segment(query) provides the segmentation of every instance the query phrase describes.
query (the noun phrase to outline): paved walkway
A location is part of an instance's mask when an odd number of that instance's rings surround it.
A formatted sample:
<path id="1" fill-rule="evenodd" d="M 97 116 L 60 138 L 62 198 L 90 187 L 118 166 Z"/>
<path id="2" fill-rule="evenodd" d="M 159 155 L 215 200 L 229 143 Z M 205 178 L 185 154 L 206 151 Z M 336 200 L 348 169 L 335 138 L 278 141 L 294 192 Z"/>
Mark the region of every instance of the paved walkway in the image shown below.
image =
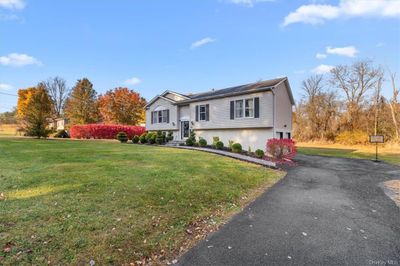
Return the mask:
<path id="1" fill-rule="evenodd" d="M 218 231 L 208 237 L 178 260 L 179 265 L 346 265 L 400 265 L 400 210 L 392 200 L 379 188 L 379 183 L 394 179 L 400 179 L 400 167 L 364 160 L 346 159 L 299 155 L 297 159 L 299 166 L 289 169 L 288 175 L 246 208 Z"/>
<path id="2" fill-rule="evenodd" d="M 218 150 L 214 149 L 197 147 L 187 146 L 176 146 L 176 148 L 194 150 L 207 152 L 221 155 L 237 159 L 248 162 L 257 164 L 262 165 L 267 167 L 276 168 L 276 164 L 273 162 L 248 156 L 241 154 L 234 153 L 222 150 Z"/>

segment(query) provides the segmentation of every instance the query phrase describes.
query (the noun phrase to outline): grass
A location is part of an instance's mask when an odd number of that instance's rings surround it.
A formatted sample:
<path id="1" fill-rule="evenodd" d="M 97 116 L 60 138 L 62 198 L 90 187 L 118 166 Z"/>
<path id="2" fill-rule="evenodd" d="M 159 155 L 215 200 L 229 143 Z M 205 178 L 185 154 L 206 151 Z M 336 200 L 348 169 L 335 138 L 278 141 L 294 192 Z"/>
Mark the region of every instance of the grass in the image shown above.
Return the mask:
<path id="1" fill-rule="evenodd" d="M 38 140 L 22 138 L 0 138 L 0 265 L 87 264 L 93 259 L 97 265 L 116 264 L 127 264 L 146 258 L 162 261 L 173 259 L 179 252 L 181 246 L 191 246 L 200 236 L 187 230 L 198 225 L 214 228 L 240 209 L 241 205 L 257 196 L 283 176 L 281 172 L 207 153 L 159 147 L 123 144 L 108 141 L 82 141 Z"/>
<path id="2" fill-rule="evenodd" d="M 375 159 L 375 145 L 357 146 L 348 146 L 337 144 L 325 144 L 303 143 L 298 143 L 297 146 L 299 153 L 310 155 L 314 155 L 329 156 L 345 158 L 368 159 Z M 400 165 L 400 148 L 394 145 L 387 145 L 383 146 L 381 144 L 378 148 L 378 153 L 379 159 L 386 162 L 391 164 Z"/>

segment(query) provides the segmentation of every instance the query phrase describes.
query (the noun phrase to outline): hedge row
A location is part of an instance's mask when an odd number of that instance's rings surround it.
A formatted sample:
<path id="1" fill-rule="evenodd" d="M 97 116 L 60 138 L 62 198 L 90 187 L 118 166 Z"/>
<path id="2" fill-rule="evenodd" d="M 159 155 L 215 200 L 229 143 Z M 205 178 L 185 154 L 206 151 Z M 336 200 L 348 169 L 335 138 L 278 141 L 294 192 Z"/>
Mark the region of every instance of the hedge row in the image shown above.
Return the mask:
<path id="1" fill-rule="evenodd" d="M 84 139 L 88 139 L 92 138 L 97 139 L 115 139 L 117 134 L 120 132 L 125 132 L 130 140 L 136 135 L 140 135 L 145 132 L 145 128 L 140 126 L 113 125 L 111 124 L 88 124 L 86 125 L 76 125 L 72 126 L 70 130 L 70 134 L 71 138 Z"/>

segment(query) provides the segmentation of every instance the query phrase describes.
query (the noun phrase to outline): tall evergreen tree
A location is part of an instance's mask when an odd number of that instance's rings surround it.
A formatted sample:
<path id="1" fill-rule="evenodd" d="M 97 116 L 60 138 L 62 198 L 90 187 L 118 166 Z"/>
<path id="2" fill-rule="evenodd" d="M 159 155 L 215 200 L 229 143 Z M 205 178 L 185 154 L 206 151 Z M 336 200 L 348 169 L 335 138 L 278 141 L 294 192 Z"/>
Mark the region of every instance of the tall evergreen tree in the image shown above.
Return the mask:
<path id="1" fill-rule="evenodd" d="M 70 120 L 70 124 L 85 124 L 97 122 L 99 119 L 98 107 L 97 98 L 97 93 L 93 88 L 93 84 L 86 78 L 82 79 L 77 81 L 76 85 L 73 88 L 71 94 L 67 100 L 65 108 L 65 113 L 66 117 Z"/>

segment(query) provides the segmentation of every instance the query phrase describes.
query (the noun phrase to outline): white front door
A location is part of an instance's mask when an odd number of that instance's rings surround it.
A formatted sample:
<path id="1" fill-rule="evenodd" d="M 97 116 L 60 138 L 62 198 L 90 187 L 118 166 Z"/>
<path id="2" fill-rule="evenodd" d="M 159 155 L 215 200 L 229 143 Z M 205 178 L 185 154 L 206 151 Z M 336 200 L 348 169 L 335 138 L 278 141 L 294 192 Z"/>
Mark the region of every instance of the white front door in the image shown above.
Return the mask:
<path id="1" fill-rule="evenodd" d="M 183 140 L 188 138 L 190 134 L 190 122 L 188 121 L 181 121 L 180 127 L 181 139 Z"/>

